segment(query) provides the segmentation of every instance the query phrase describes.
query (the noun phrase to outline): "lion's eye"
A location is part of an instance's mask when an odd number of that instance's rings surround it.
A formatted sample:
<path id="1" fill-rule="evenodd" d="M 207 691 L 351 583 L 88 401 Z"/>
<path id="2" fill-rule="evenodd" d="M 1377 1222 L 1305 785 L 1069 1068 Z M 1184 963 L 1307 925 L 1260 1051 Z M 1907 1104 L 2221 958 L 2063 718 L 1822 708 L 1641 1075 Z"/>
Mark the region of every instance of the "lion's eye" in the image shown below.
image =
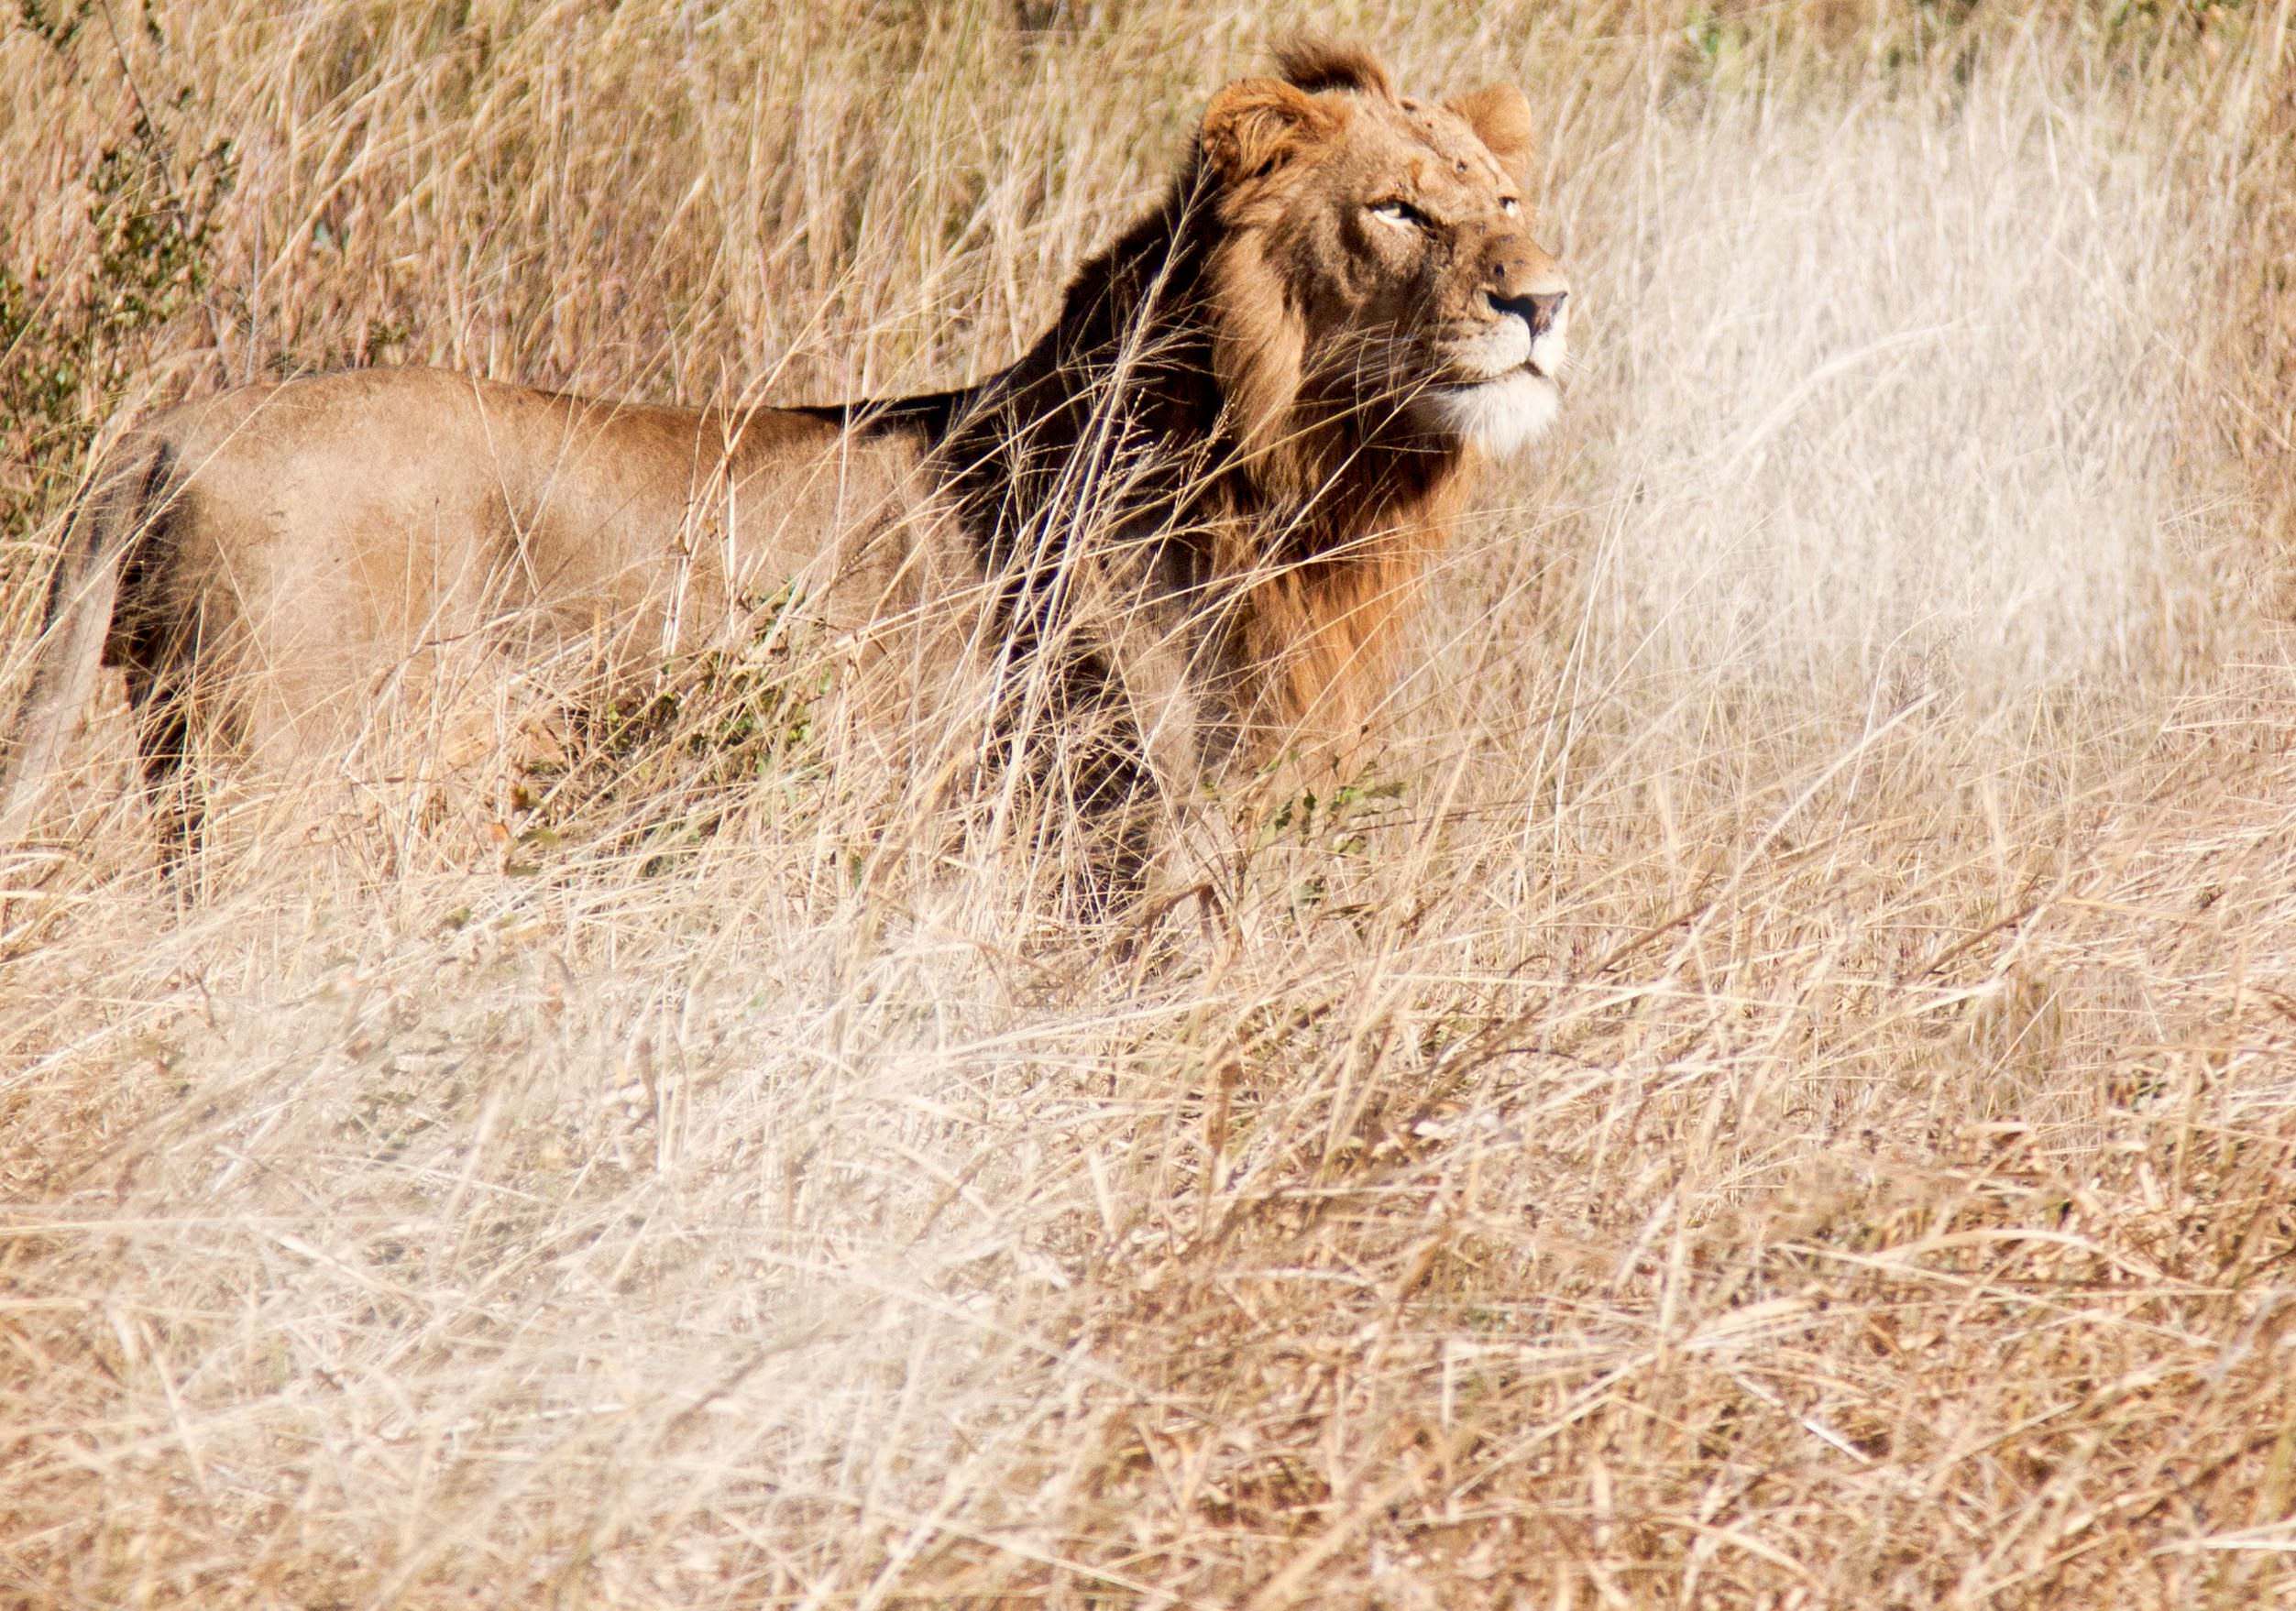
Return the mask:
<path id="1" fill-rule="evenodd" d="M 1427 215 L 1409 202 L 1397 198 L 1392 198 L 1371 204 L 1368 210 L 1374 216 L 1389 224 L 1424 231 L 1432 228 L 1432 222 Z"/>
<path id="2" fill-rule="evenodd" d="M 1511 196 L 1500 198 L 1500 206 L 1503 214 L 1512 216 L 1520 214 L 1521 206 L 1519 199 Z"/>

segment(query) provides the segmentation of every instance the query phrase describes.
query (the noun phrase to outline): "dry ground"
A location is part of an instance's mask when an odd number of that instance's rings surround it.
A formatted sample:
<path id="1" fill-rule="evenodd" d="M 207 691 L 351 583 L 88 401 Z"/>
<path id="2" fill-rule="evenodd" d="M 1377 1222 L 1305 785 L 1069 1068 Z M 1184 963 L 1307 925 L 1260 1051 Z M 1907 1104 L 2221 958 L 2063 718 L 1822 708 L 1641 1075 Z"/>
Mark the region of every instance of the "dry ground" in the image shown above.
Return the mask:
<path id="1" fill-rule="evenodd" d="M 85 425 L 189 387 L 373 356 L 640 395 L 807 400 L 979 375 L 1046 318 L 1066 268 L 1148 195 L 1208 92 L 1296 21 L 1366 33 L 1420 86 L 1518 78 L 1542 111 L 1545 217 L 1586 306 L 1565 426 L 1462 532 L 1369 787 L 1277 810 L 1216 803 L 1159 945 L 1126 954 L 1058 922 L 995 839 L 905 817 L 892 762 L 803 712 L 803 652 L 616 751 L 636 781 L 540 803 L 476 789 L 288 855 L 268 827 L 163 881 L 136 809 L 94 781 L 72 858 L 0 864 L 0 1603 L 47 1606 L 2296 1606 L 2296 649 L 2284 630 L 2296 524 L 2296 53 L 2289 5 L 1961 6 L 1431 4 L 1406 19 L 1328 4 L 1280 16 L 1141 0 L 1075 5 L 175 4 L 30 8 L 0 42 L 0 244 L 20 315 L 8 363 L 78 364 L 43 394 L 8 379 L 8 676 Z M 90 218 L 104 147 L 127 150 L 144 202 Z"/>

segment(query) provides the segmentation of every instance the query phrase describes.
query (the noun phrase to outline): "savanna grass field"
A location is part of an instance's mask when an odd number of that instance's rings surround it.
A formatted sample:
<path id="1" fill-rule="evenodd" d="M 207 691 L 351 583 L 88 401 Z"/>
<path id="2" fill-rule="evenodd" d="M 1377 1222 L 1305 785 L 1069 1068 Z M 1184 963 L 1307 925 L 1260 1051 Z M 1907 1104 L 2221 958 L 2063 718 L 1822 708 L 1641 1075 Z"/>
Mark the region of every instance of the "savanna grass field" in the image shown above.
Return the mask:
<path id="1" fill-rule="evenodd" d="M 0 24 L 0 691 L 14 706 L 71 497 L 126 419 L 203 389 L 375 361 L 657 400 L 808 402 L 959 384 L 1004 366 L 1051 318 L 1069 271 L 1155 199 L 1214 93 L 1296 31 L 1361 39 L 1428 93 L 1517 82 L 1535 109 L 1538 231 L 1573 276 L 1574 359 L 1556 430 L 1486 483 L 1434 575 L 1375 747 L 1346 787 L 1212 779 L 1139 911 L 1081 921 L 993 780 L 966 793 L 835 714 L 833 662 L 797 633 L 534 732 L 505 694 L 493 765 L 361 804 L 327 768 L 218 780 L 217 829 L 196 856 L 164 866 L 109 694 L 77 746 L 65 827 L 0 851 L 0 1604 L 36 1607 L 2216 1607 L 2296 1606 L 2296 27 L 2290 3 L 1600 0 L 1232 9 L 1152 0 L 499 3 L 23 0 Z"/>

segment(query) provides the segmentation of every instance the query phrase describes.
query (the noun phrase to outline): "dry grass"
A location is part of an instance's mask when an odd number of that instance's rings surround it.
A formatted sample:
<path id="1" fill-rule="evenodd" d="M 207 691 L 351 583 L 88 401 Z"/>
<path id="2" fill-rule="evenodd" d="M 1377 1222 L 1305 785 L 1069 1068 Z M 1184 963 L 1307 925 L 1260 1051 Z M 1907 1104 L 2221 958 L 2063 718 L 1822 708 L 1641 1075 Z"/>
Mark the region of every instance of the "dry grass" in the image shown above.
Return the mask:
<path id="1" fill-rule="evenodd" d="M 2296 76 L 2289 5 L 1989 17 L 1818 3 L 1703 14 L 1586 4 L 1428 8 L 1379 40 L 1413 83 L 1522 80 L 1551 130 L 1547 216 L 1587 304 L 1565 426 L 1461 534 L 1371 791 L 1211 816 L 1159 948 L 1126 957 L 1049 917 L 991 842 L 906 817 L 901 768 L 849 733 L 756 736 L 732 690 L 693 718 L 754 747 L 731 770 L 657 735 L 632 785 L 528 816 L 481 793 L 293 859 L 242 851 L 161 881 L 132 806 L 90 806 L 82 856 L 59 872 L 0 867 L 0 1601 L 40 1606 L 851 1605 L 2296 1606 L 2296 656 L 2279 628 L 2296 504 Z M 58 309 L 93 261 L 77 178 L 129 116 L 123 60 L 182 153 L 238 142 L 206 293 L 130 344 L 121 401 L 368 354 L 634 394 L 805 399 L 981 374 L 1048 315 L 1064 269 L 1148 192 L 1210 87 L 1252 63 L 1265 19 L 1170 5 L 989 7 L 256 7 L 188 0 L 156 11 L 167 42 L 89 23 L 63 59 L 23 29 L 0 38 L 0 202 L 6 262 L 45 265 Z"/>

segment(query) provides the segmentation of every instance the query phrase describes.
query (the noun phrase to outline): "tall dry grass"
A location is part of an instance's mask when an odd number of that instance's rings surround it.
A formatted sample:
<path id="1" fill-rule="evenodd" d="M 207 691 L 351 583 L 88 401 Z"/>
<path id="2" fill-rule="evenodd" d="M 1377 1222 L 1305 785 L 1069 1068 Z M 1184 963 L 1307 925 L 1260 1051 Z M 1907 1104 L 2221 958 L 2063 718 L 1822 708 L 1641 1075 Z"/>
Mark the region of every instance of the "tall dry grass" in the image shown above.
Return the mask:
<path id="1" fill-rule="evenodd" d="M 1520 78 L 1547 121 L 1546 214 L 1586 304 L 1564 426 L 1461 530 L 1370 777 L 1340 795 L 1208 803 L 1155 944 L 1124 953 L 1048 915 L 1016 848 L 916 817 L 914 778 L 844 730 L 789 732 L 738 678 L 568 772 L 555 801 L 476 789 L 291 858 L 263 846 L 160 878 L 134 802 L 92 784 L 75 859 L 0 869 L 0 1599 L 28 1605 L 838 1605 L 2247 1606 L 2296 1604 L 2296 663 L 2279 627 L 2295 494 L 2290 8 L 1662 8 L 1591 4 L 1300 15 L 1370 32 L 1413 84 Z M 280 369 L 401 358 L 620 393 L 815 400 L 983 374 L 1049 314 L 1064 270 L 1154 188 L 1209 89 L 1252 64 L 1269 18 L 1170 6 L 703 8 L 173 5 L 87 23 L 61 53 L 23 27 L 1 42 L 0 240 L 54 321 L 75 316 L 97 248 L 81 179 L 144 100 L 180 169 L 234 141 L 203 290 L 116 337 L 55 419 L 15 419 L 10 674 L 60 488 L 36 478 L 108 409 Z"/>

